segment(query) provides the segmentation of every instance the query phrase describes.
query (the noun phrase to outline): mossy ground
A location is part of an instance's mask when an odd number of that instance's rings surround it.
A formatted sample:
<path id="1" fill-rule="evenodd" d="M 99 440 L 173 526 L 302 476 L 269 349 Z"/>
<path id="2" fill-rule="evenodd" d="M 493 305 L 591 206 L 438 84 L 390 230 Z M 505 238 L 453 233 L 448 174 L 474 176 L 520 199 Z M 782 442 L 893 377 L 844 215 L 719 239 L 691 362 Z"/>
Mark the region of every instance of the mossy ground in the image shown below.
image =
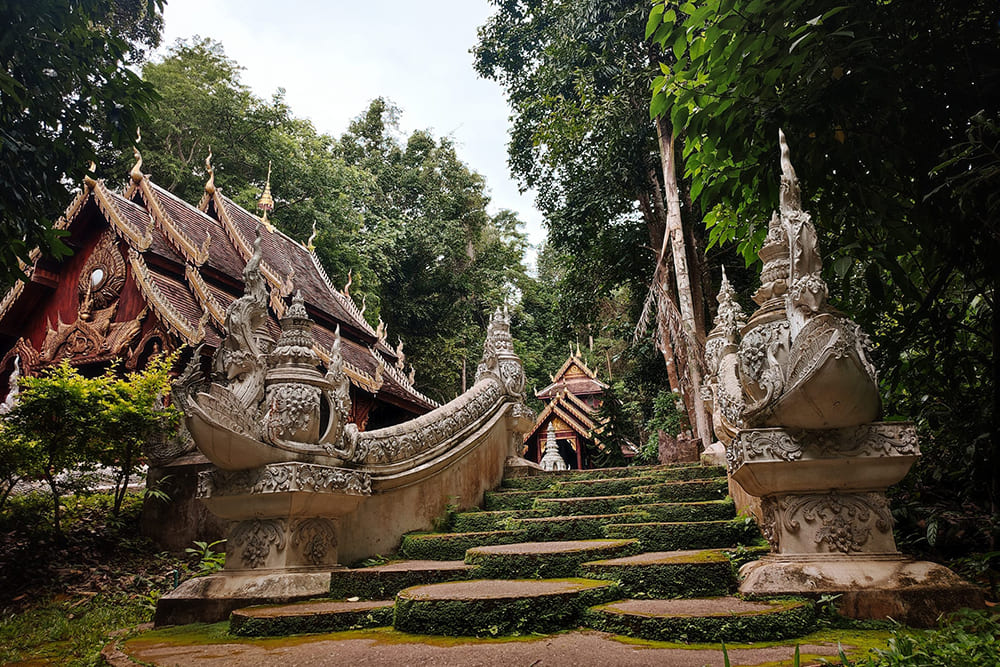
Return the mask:
<path id="1" fill-rule="evenodd" d="M 343 599 L 357 597 L 362 600 L 391 600 L 399 591 L 412 586 L 467 579 L 475 575 L 467 570 L 411 570 L 377 571 L 363 568 L 361 569 L 335 572 L 331 578 L 330 597 L 336 599 Z"/>
<path id="2" fill-rule="evenodd" d="M 391 605 L 385 607 L 332 614 L 314 614 L 310 615 L 258 617 L 234 613 L 230 620 L 230 632 L 234 635 L 248 637 L 283 636 L 310 633 L 321 633 L 384 626 L 392 623 L 393 609 Z"/>
<path id="3" fill-rule="evenodd" d="M 721 500 L 672 503 L 648 503 L 640 505 L 628 505 L 621 507 L 620 512 L 629 512 L 640 511 L 648 515 L 650 521 L 663 522 L 681 522 L 721 520 L 735 518 L 736 514 L 735 504 L 729 497 Z"/>
<path id="4" fill-rule="evenodd" d="M 505 528 L 513 530 L 523 530 L 527 533 L 529 541 L 553 541 L 595 539 L 601 539 L 605 537 L 604 527 L 610 524 L 638 522 L 650 520 L 649 516 L 639 512 L 604 515 L 565 517 L 550 517 L 523 519 L 510 519 L 505 522 Z"/>
<path id="5" fill-rule="evenodd" d="M 700 551 L 662 559 L 658 562 L 639 565 L 616 565 L 599 562 L 582 564 L 580 571 L 583 576 L 599 578 L 617 582 L 624 593 L 631 598 L 655 598 L 708 597 L 726 595 L 735 591 L 738 581 L 730 559 L 723 553 L 715 551 Z"/>
<path id="6" fill-rule="evenodd" d="M 646 551 L 663 551 L 726 548 L 740 544 L 751 544 L 758 538 L 759 534 L 755 524 L 742 519 L 731 520 L 682 523 L 657 523 L 613 524 L 605 527 L 605 533 L 609 538 L 626 539 L 638 539 Z"/>
<path id="7" fill-rule="evenodd" d="M 406 558 L 426 560 L 460 560 L 464 558 L 466 550 L 473 547 L 524 542 L 527 535 L 522 531 L 490 531 L 473 533 L 420 533 L 404 535 L 400 551 Z"/>
<path id="8" fill-rule="evenodd" d="M 584 551 L 530 554 L 485 553 L 474 551 L 467 554 L 465 562 L 477 566 L 476 578 L 488 579 L 535 578 L 548 578 L 577 576 L 581 564 L 590 560 L 613 558 L 632 555 L 638 552 L 639 546 L 634 542 L 630 541 L 625 543 L 608 545 Z"/>

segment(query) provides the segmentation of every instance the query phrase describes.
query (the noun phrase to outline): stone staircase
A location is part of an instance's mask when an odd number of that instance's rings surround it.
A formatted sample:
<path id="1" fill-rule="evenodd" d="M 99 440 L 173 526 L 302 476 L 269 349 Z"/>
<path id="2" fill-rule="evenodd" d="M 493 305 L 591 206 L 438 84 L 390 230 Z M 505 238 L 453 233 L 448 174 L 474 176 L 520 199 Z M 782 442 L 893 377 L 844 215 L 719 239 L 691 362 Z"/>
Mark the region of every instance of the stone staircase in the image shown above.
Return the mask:
<path id="1" fill-rule="evenodd" d="M 590 470 L 504 480 L 500 488 L 486 494 L 483 509 L 450 516 L 449 532 L 407 534 L 403 539 L 398 562 L 332 572 L 329 598 L 293 604 L 252 607 L 232 612 L 230 632 L 247 637 L 335 631 L 392 625 L 398 630 L 422 635 L 485 636 L 551 632 L 580 626 L 656 641 L 762 641 L 799 637 L 811 631 L 815 617 L 813 603 L 803 600 L 746 600 L 733 596 L 737 586 L 736 566 L 768 552 L 753 522 L 737 518 L 722 468 L 686 465 Z"/>

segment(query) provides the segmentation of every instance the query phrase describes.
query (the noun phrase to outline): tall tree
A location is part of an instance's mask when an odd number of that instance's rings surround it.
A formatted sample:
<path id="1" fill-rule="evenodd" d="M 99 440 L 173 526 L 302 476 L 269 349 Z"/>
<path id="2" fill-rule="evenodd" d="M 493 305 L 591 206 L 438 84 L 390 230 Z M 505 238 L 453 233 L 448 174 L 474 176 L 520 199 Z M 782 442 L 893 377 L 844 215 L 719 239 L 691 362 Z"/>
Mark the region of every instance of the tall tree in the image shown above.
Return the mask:
<path id="1" fill-rule="evenodd" d="M 0 184 L 0 282 L 7 283 L 20 274 L 19 262 L 30 263 L 29 252 L 36 246 L 59 257 L 70 252 L 51 227 L 69 196 L 68 183 L 78 183 L 86 172 L 87 162 L 96 158 L 100 149 L 109 144 L 120 147 L 129 144 L 155 95 L 150 85 L 142 81 L 130 67 L 159 43 L 163 0 L 37 0 L 22 2 L 16 1 L 0 2 L 0 22 L 5 26 L 0 39 Z"/>
<path id="2" fill-rule="evenodd" d="M 647 84 L 657 70 L 657 50 L 643 38 L 649 4 L 637 0 L 516 2 L 495 0 L 496 12 L 480 30 L 475 63 L 480 74 L 503 84 L 514 113 L 509 151 L 511 169 L 524 185 L 539 190 L 538 205 L 545 214 L 552 244 L 571 255 L 569 287 L 576 293 L 570 303 L 592 306 L 577 313 L 578 319 L 593 318 L 595 304 L 619 285 L 629 285 L 637 300 L 633 319 L 638 318 L 643 297 L 653 288 L 658 308 L 658 339 L 673 390 L 683 391 L 693 423 L 701 401 L 696 401 L 701 341 L 704 335 L 706 270 L 701 245 L 693 233 L 690 207 L 680 208 L 683 186 L 668 190 L 677 180 L 667 162 L 672 145 L 669 123 L 649 119 Z"/>
<path id="3" fill-rule="evenodd" d="M 685 132 L 684 169 L 714 241 L 736 241 L 749 261 L 766 233 L 766 218 L 777 202 L 776 137 L 779 126 L 789 135 L 797 170 L 828 255 L 826 278 L 838 284 L 842 307 L 856 314 L 875 338 L 890 411 L 918 416 L 925 438 L 923 503 L 938 497 L 943 504 L 981 503 L 987 489 L 994 515 L 1000 506 L 1000 363 L 995 302 L 1000 273 L 995 257 L 1000 245 L 996 214 L 997 171 L 995 154 L 1000 86 L 1000 48 L 994 9 L 978 2 L 783 0 L 734 4 L 731 0 L 680 2 L 657 0 L 650 15 L 649 31 L 670 58 L 653 84 L 652 111 Z M 939 484 L 940 479 L 963 479 L 963 484 Z"/>

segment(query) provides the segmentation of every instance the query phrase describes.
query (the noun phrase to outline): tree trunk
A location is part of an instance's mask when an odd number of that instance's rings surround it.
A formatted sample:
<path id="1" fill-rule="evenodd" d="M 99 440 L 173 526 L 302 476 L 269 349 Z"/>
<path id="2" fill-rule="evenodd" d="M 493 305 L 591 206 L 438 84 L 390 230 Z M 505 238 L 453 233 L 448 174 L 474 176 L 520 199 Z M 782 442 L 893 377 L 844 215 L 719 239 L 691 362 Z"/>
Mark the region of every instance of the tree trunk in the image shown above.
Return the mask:
<path id="1" fill-rule="evenodd" d="M 45 477 L 50 489 L 53 505 L 53 525 L 56 537 L 59 542 L 63 542 L 63 534 L 61 528 L 60 505 L 60 495 L 54 477 L 54 473 L 46 473 Z"/>
<path id="2" fill-rule="evenodd" d="M 699 338 L 688 264 L 686 244 L 680 209 L 680 197 L 676 174 L 674 144 L 676 138 L 672 130 L 666 129 L 666 121 L 661 117 L 656 120 L 657 135 L 659 140 L 664 178 L 664 196 L 667 213 L 667 236 L 669 236 L 673 258 L 679 305 L 684 332 L 688 339 L 683 346 L 686 358 L 687 371 L 691 385 L 691 398 L 694 409 L 694 423 L 695 431 L 705 447 L 711 444 L 711 433 L 706 409 L 701 398 L 701 342 Z"/>

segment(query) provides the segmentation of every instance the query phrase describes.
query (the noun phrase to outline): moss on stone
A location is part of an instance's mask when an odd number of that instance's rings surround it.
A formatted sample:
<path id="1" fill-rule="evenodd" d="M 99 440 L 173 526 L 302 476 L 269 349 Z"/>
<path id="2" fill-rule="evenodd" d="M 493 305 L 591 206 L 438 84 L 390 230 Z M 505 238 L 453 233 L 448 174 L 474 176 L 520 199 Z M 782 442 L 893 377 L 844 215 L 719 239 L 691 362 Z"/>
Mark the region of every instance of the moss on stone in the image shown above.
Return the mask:
<path id="1" fill-rule="evenodd" d="M 804 636 L 813 629 L 815 622 L 815 610 L 811 602 L 803 600 L 772 601 L 773 610 L 727 614 L 714 616 L 664 615 L 651 615 L 615 612 L 611 608 L 614 603 L 598 606 L 587 610 L 583 615 L 583 624 L 594 629 L 651 640 L 679 642 L 747 642 L 770 641 Z"/>
<path id="2" fill-rule="evenodd" d="M 565 480 L 567 476 L 548 473 L 545 475 L 541 475 L 529 477 L 509 478 L 502 480 L 499 490 L 529 490 L 536 491 L 549 489 L 555 482 Z"/>
<path id="3" fill-rule="evenodd" d="M 513 518 L 506 521 L 505 528 L 513 530 L 525 530 L 529 541 L 551 541 L 601 539 L 605 537 L 604 526 L 614 523 L 639 522 L 649 520 L 648 515 L 638 512 L 603 515 L 589 515 L 533 518 Z"/>
<path id="4" fill-rule="evenodd" d="M 736 517 L 735 503 L 729 497 L 722 500 L 716 500 L 693 502 L 667 503 L 651 503 L 639 505 L 628 505 L 621 508 L 620 512 L 642 512 L 647 514 L 651 521 L 666 522 L 706 521 L 732 519 Z"/>
<path id="5" fill-rule="evenodd" d="M 727 548 L 751 542 L 755 539 L 756 526 L 741 519 L 733 520 L 677 523 L 649 523 L 613 524 L 605 527 L 605 533 L 609 538 L 624 539 L 639 539 L 645 551 L 664 551 Z"/>
<path id="6" fill-rule="evenodd" d="M 655 501 L 655 496 L 647 495 L 620 495 L 601 497 L 556 499 L 546 498 L 539 498 L 535 500 L 533 507 L 550 515 L 561 516 L 602 515 L 619 513 L 621 507 L 628 505 L 637 505 L 649 501 Z"/>
<path id="7" fill-rule="evenodd" d="M 650 474 L 654 476 L 666 481 L 684 481 L 698 479 L 704 479 L 721 477 L 726 475 L 726 470 L 724 466 L 712 466 L 691 465 L 687 466 L 671 468 L 658 471 Z"/>
<path id="8" fill-rule="evenodd" d="M 356 597 L 362 600 L 381 600 L 392 599 L 401 590 L 414 586 L 468 579 L 474 575 L 474 571 L 466 569 L 445 570 L 435 569 L 389 570 L 374 568 L 360 568 L 362 569 L 336 571 L 331 575 L 330 597 L 336 599 L 343 599 Z"/>
<path id="9" fill-rule="evenodd" d="M 492 636 L 551 632 L 576 626 L 587 608 L 619 597 L 614 586 L 589 586 L 598 582 L 569 579 L 586 587 L 582 590 L 536 597 L 520 597 L 500 599 L 460 599 L 440 600 L 415 598 L 408 595 L 409 588 L 397 596 L 393 625 L 398 631 L 434 635 L 488 637 Z"/>
<path id="10" fill-rule="evenodd" d="M 260 616 L 243 613 L 239 609 L 231 615 L 229 629 L 232 634 L 245 637 L 283 636 L 312 633 L 322 633 L 383 626 L 390 624 L 393 616 L 393 606 L 391 602 L 378 607 L 333 613 L 312 613 L 294 614 L 294 605 L 280 605 L 288 612 L 280 615 L 270 615 Z M 267 607 L 256 607 L 249 610 L 264 609 Z M 315 604 L 314 600 L 304 604 Z"/>
<path id="11" fill-rule="evenodd" d="M 535 499 L 546 493 L 544 492 L 527 490 L 525 491 L 500 491 L 486 492 L 484 495 L 484 502 L 483 509 L 489 511 L 522 510 L 531 509 Z"/>
<path id="12" fill-rule="evenodd" d="M 462 533 L 422 533 L 404 535 L 400 551 L 406 558 L 429 560 L 460 560 L 464 558 L 466 550 L 473 547 L 523 542 L 526 534 L 522 531 L 506 531 L 493 531 Z"/>
<path id="13" fill-rule="evenodd" d="M 657 598 L 706 597 L 726 595 L 734 591 L 738 583 L 734 568 L 725 553 L 721 551 L 707 550 L 670 555 L 644 562 L 622 563 L 615 561 L 599 561 L 581 564 L 580 571 L 582 576 L 598 578 L 617 582 L 624 593 L 632 598 Z"/>
<path id="14" fill-rule="evenodd" d="M 493 553 L 476 550 L 469 551 L 466 555 L 466 563 L 477 566 L 475 577 L 501 579 L 571 577 L 578 575 L 580 565 L 588 561 L 629 556 L 639 552 L 639 544 L 633 540 L 615 540 L 610 544 L 598 545 L 609 540 L 594 540 L 594 547 L 584 550 L 580 549 L 545 553 Z"/>
<path id="15" fill-rule="evenodd" d="M 599 479 L 556 482 L 546 494 L 550 497 L 573 498 L 628 495 L 633 493 L 633 488 L 638 486 L 655 485 L 659 480 L 655 477 L 648 477 L 644 477 L 609 479 Z"/>
<path id="16" fill-rule="evenodd" d="M 728 493 L 728 482 L 726 478 L 702 479 L 678 482 L 666 482 L 658 484 L 639 486 L 634 487 L 633 494 L 650 494 L 663 502 L 686 502 L 716 500 L 725 498 Z"/>
<path id="17" fill-rule="evenodd" d="M 453 532 L 477 532 L 502 530 L 506 527 L 508 519 L 540 517 L 545 515 L 543 511 L 529 509 L 527 510 L 511 510 L 468 512 L 459 513 L 454 516 L 452 527 Z"/>

